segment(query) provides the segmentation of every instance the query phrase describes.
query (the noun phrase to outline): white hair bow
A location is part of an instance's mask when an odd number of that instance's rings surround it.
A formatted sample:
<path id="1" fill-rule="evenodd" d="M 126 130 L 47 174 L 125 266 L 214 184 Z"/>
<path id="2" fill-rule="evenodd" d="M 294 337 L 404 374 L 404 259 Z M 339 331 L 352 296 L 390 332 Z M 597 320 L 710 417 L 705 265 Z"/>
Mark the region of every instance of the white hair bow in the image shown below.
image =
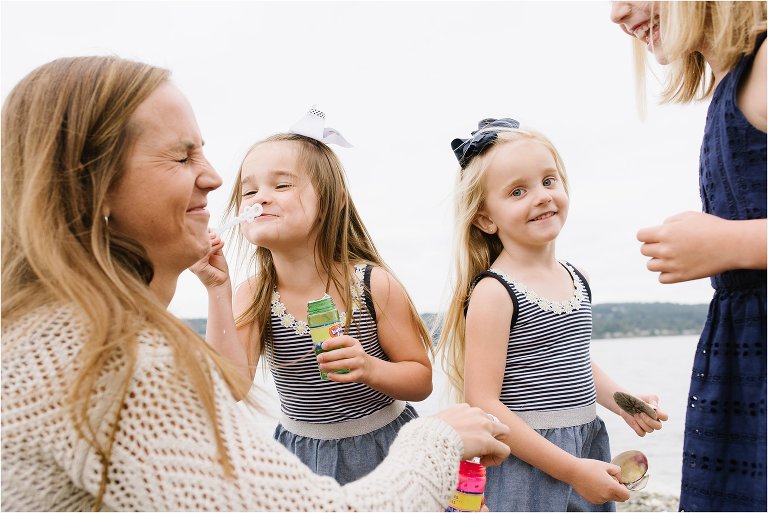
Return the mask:
<path id="1" fill-rule="evenodd" d="M 297 122 L 289 129 L 289 132 L 301 135 L 318 140 L 326 144 L 335 144 L 344 147 L 353 147 L 336 129 L 325 127 L 325 114 L 316 108 L 314 104 L 311 109 Z"/>

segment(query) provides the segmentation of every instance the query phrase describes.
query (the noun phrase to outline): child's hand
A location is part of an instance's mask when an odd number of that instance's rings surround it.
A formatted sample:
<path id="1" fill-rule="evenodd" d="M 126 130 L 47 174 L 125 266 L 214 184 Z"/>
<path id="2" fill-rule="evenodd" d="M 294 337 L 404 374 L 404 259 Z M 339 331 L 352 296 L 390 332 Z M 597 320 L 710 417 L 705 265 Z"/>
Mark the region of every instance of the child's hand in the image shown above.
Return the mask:
<path id="1" fill-rule="evenodd" d="M 222 250 L 224 245 L 223 241 L 209 228 L 209 235 L 211 244 L 211 248 L 208 254 L 189 268 L 200 280 L 206 288 L 216 287 L 227 283 L 229 279 L 228 266 Z"/>
<path id="2" fill-rule="evenodd" d="M 593 504 L 602 504 L 609 501 L 625 502 L 630 496 L 628 489 L 620 483 L 621 469 L 616 465 L 598 460 L 581 458 L 576 461 L 575 476 L 569 483 L 580 495 Z"/>
<path id="3" fill-rule="evenodd" d="M 631 428 L 635 431 L 637 435 L 642 437 L 646 434 L 662 428 L 662 421 L 668 420 L 668 414 L 658 408 L 658 397 L 655 395 L 637 395 L 636 397 L 644 401 L 652 406 L 656 412 L 658 420 L 653 419 L 645 413 L 639 413 L 632 415 L 622 410 L 618 411 L 620 415 Z"/>
<path id="4" fill-rule="evenodd" d="M 734 267 L 728 260 L 735 248 L 723 246 L 723 239 L 718 235 L 729 231 L 729 221 L 712 215 L 700 212 L 683 212 L 665 220 L 663 225 L 644 228 L 637 232 L 637 238 L 642 244 L 640 253 L 651 258 L 646 265 L 651 272 L 660 272 L 659 279 L 661 283 L 674 283 L 712 276 Z"/>
<path id="5" fill-rule="evenodd" d="M 326 352 L 316 355 L 320 370 L 328 372 L 329 379 L 338 382 L 353 382 L 366 383 L 370 376 L 371 368 L 371 356 L 367 354 L 358 340 L 348 335 L 344 335 L 324 341 L 322 347 Z M 349 369 L 349 373 L 341 374 L 333 372 L 344 369 Z"/>

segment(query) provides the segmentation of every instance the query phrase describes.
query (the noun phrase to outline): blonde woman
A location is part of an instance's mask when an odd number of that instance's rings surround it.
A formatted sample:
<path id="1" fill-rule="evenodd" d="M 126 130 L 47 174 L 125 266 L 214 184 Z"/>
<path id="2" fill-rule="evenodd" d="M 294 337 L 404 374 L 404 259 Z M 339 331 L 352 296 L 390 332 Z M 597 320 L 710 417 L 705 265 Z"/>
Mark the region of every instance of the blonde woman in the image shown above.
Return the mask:
<path id="1" fill-rule="evenodd" d="M 700 188 L 704 212 L 685 212 L 669 218 L 663 225 L 641 229 L 638 233 L 642 253 L 650 258 L 648 269 L 658 273 L 662 284 L 709 277 L 715 291 L 693 364 L 686 420 L 680 508 L 689 511 L 766 511 L 766 231 L 766 2 L 614 2 L 610 18 L 634 39 L 641 80 L 644 75 L 643 57 L 646 49 L 653 53 L 659 63 L 670 65 L 662 100 L 668 102 L 686 103 L 711 97 L 700 156 Z"/>
<path id="2" fill-rule="evenodd" d="M 3 107 L 2 158 L 2 510 L 443 510 L 456 483 L 459 459 L 483 455 L 489 461 L 506 456 L 507 448 L 493 437 L 507 431 L 477 409 L 462 405 L 430 418 L 414 420 L 402 429 L 386 460 L 368 476 L 343 488 L 330 478 L 315 475 L 274 440 L 253 430 L 237 408 L 230 389 L 241 395 L 250 385 L 185 325 L 166 311 L 180 273 L 209 252 L 207 194 L 222 183 L 202 152 L 203 141 L 191 108 L 163 69 L 112 57 L 80 57 L 55 60 L 31 72 L 11 91 Z"/>

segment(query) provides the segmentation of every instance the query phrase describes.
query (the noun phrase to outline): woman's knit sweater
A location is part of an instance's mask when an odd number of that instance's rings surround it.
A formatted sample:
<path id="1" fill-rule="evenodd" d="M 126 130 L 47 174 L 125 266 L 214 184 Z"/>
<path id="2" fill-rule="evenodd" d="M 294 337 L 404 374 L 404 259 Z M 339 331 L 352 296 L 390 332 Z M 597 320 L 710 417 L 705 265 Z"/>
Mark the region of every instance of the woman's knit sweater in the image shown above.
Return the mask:
<path id="1" fill-rule="evenodd" d="M 414 420 L 402 429 L 384 462 L 373 473 L 343 487 L 331 478 L 315 475 L 276 441 L 256 430 L 217 372 L 213 373 L 219 427 L 235 472 L 232 480 L 223 475 L 209 418 L 189 382 L 176 370 L 171 350 L 164 339 L 147 331 L 139 337 L 138 356 L 114 441 L 103 508 L 115 510 L 278 510 L 307 511 L 444 510 L 457 480 L 457 468 L 463 450 L 460 435 L 446 423 L 433 417 Z M 79 438 L 63 401 L 73 382 L 76 356 L 82 345 L 83 329 L 72 307 L 38 309 L 2 328 L 2 510 L 91 510 L 100 483 L 102 467 L 98 456 L 89 443 Z M 100 380 L 97 404 L 112 409 L 117 401 L 108 397 L 117 386 L 109 386 L 126 366 L 115 359 Z M 96 434 L 105 437 L 106 428 Z"/>

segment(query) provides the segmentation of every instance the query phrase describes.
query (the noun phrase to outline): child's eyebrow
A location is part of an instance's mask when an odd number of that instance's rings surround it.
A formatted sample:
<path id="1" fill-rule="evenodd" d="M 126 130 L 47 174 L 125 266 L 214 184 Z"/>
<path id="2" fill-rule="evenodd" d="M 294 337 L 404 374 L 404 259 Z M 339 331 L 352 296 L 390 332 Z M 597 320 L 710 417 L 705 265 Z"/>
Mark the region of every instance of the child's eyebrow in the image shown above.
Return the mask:
<path id="1" fill-rule="evenodd" d="M 525 180 L 522 178 L 516 177 L 504 183 L 501 189 L 504 191 L 508 191 L 511 190 L 516 187 L 525 183 Z"/>
<path id="2" fill-rule="evenodd" d="M 279 178 L 285 177 L 290 178 L 296 178 L 297 176 L 296 174 L 290 171 L 284 170 L 272 170 L 268 173 L 274 177 Z M 241 179 L 241 184 L 250 184 L 253 180 L 252 175 L 248 175 Z"/>
<path id="3" fill-rule="evenodd" d="M 297 176 L 296 174 L 290 171 L 284 170 L 272 170 L 270 173 L 274 175 L 274 176 L 281 177 L 296 178 Z"/>

